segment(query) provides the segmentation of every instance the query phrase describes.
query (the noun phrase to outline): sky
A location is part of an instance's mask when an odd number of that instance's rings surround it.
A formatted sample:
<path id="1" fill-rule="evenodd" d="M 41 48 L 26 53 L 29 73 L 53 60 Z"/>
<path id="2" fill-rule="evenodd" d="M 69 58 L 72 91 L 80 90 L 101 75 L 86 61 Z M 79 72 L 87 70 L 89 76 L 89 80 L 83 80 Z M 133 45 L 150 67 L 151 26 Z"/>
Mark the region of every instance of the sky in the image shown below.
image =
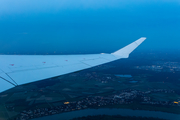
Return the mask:
<path id="1" fill-rule="evenodd" d="M 138 49 L 139 51 L 150 50 L 158 50 L 162 51 L 169 50 L 179 50 L 180 40 L 180 0 L 52 0 L 54 1 L 46 0 L 0 0 L 0 54 L 73 54 L 96 53 L 110 53 L 115 51 L 142 37 L 147 37 L 147 39 Z"/>

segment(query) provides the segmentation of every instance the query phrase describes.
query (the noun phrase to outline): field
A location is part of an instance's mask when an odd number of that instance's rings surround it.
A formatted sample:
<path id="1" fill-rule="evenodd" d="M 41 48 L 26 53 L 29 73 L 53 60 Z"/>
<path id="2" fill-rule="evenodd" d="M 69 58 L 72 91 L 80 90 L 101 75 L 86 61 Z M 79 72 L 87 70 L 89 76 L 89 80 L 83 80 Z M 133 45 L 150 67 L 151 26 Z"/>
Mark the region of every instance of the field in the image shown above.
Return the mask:
<path id="1" fill-rule="evenodd" d="M 158 82 L 148 80 L 156 76 L 155 74 L 147 73 L 137 73 L 132 75 L 132 78 L 116 77 L 117 71 L 114 74 L 95 69 L 88 70 L 70 74 L 34 83 L 25 85 L 12 89 L 0 94 L 0 119 L 5 120 L 9 118 L 12 118 L 24 110 L 28 110 L 38 108 L 42 108 L 56 106 L 61 105 L 65 102 L 76 101 L 80 100 L 88 96 L 106 96 L 118 93 L 123 90 L 129 89 L 133 89 L 138 90 L 144 92 L 149 90 L 156 89 L 179 90 L 180 84 L 176 84 L 169 82 L 158 81 Z M 128 108 L 133 109 L 154 110 L 168 112 L 180 114 L 179 107 L 172 107 L 168 108 L 160 106 L 147 105 L 143 105 L 136 103 L 129 105 L 125 105 L 107 106 L 105 107 L 112 108 Z M 154 100 L 161 101 L 169 101 L 167 100 L 174 101 L 180 99 L 180 95 L 176 93 L 171 94 L 167 93 L 152 93 L 148 95 Z M 129 83 L 133 80 L 138 82 L 136 83 Z M 103 70 L 107 70 L 103 68 Z"/>

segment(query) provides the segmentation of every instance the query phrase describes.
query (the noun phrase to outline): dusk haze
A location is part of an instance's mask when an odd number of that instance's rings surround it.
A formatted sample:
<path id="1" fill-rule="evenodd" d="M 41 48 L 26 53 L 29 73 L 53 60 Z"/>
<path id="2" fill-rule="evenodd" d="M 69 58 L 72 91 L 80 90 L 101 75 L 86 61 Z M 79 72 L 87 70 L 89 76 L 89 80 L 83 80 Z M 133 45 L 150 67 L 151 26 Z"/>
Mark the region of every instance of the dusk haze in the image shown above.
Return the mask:
<path id="1" fill-rule="evenodd" d="M 180 120 L 180 19 L 180 0 L 0 0 L 0 98 L 0 120 Z"/>

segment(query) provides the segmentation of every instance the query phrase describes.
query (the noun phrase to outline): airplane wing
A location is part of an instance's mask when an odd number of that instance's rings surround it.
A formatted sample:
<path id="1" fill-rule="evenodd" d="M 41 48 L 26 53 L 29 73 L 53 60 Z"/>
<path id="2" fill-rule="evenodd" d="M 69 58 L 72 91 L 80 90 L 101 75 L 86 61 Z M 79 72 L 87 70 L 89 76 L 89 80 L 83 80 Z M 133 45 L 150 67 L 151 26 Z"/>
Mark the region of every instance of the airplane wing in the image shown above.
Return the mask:
<path id="1" fill-rule="evenodd" d="M 99 54 L 79 55 L 0 55 L 0 92 L 7 90 L 16 86 L 45 79 L 53 77 L 70 73 L 89 68 L 106 63 L 123 58 L 128 58 L 130 53 L 142 43 L 146 38 L 143 37 L 123 48 L 113 53 L 109 54 Z"/>

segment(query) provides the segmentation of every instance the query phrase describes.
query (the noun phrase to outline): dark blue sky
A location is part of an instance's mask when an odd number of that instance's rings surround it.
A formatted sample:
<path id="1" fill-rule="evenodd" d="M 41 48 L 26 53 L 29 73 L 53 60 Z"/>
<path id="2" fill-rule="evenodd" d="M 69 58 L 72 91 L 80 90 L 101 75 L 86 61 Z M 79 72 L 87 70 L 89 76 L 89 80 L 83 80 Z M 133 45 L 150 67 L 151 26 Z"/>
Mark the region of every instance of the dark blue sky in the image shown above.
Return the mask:
<path id="1" fill-rule="evenodd" d="M 122 47 L 136 40 L 141 37 L 147 37 L 147 40 L 137 50 L 174 50 L 179 49 L 180 41 L 180 4 L 179 0 L 156 0 L 59 0 L 55 0 L 51 1 L 47 0 L 0 0 L 0 53 L 3 54 L 11 53 L 24 54 L 35 54 L 33 53 L 44 54 L 49 53 L 51 54 L 55 52 L 59 54 L 64 53 L 72 54 L 76 53 L 90 53 L 113 52 Z"/>

